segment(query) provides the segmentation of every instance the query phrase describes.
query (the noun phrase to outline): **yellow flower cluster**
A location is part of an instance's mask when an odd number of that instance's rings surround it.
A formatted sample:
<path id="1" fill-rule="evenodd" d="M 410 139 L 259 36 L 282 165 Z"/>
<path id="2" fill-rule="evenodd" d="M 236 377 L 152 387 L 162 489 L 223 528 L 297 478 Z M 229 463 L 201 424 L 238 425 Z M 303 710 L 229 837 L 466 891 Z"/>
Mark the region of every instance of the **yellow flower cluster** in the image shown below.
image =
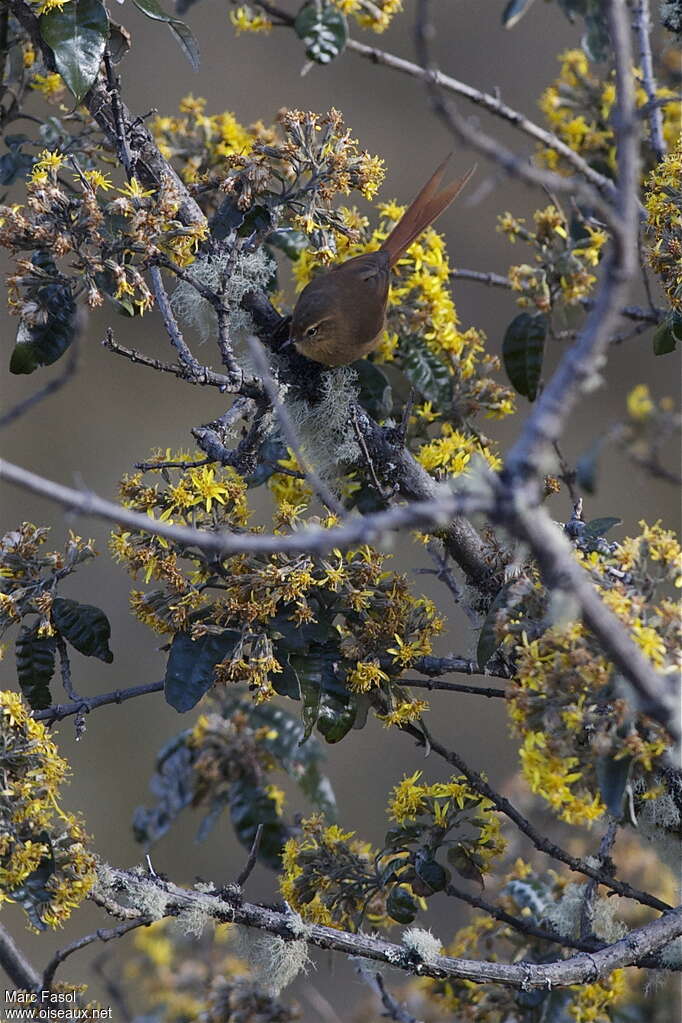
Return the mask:
<path id="1" fill-rule="evenodd" d="M 373 30 L 374 32 L 381 33 L 388 28 L 394 16 L 403 10 L 403 0 L 332 0 L 330 1 L 344 13 L 352 16 L 361 27 Z"/>
<path id="2" fill-rule="evenodd" d="M 60 788 L 69 772 L 68 764 L 59 754 L 44 725 L 31 717 L 30 711 L 17 693 L 0 691 L 0 761 L 3 773 L 2 810 L 2 832 L 0 836 L 0 902 L 20 901 L 27 913 L 32 929 L 61 926 L 87 895 L 95 880 L 95 859 L 86 847 L 89 840 L 76 816 L 63 810 L 59 804 Z"/>
<path id="3" fill-rule="evenodd" d="M 532 791 L 542 796 L 563 821 L 588 825 L 605 812 L 597 779 L 599 762 L 629 760 L 632 773 L 645 778 L 645 788 L 669 744 L 663 728 L 640 713 L 634 713 L 616 686 L 613 668 L 582 621 L 550 628 L 538 638 L 529 640 L 524 633 L 519 643 L 510 636 L 507 642 L 516 643 L 515 656 L 517 671 L 507 703 L 514 730 L 523 740 L 520 754 L 523 773 Z M 635 642 L 658 671 L 676 677 L 680 669 L 680 619 L 678 606 L 665 596 L 656 603 L 653 594 L 657 585 L 682 583 L 682 566 L 679 543 L 671 532 L 641 522 L 642 533 L 619 544 L 606 544 L 596 551 L 577 550 L 577 557 L 590 571 L 604 601 L 624 624 Z"/>
<path id="4" fill-rule="evenodd" d="M 659 276 L 671 306 L 678 313 L 682 313 L 682 135 L 666 157 L 652 171 L 646 183 L 645 207 L 647 211 L 649 233 L 651 240 L 648 252 L 649 260 L 654 270 Z"/>
<path id="5" fill-rule="evenodd" d="M 613 73 L 605 79 L 603 75 L 592 70 L 584 51 L 575 49 L 566 51 L 560 55 L 561 69 L 558 79 L 544 91 L 540 100 L 540 107 L 554 133 L 572 149 L 587 159 L 594 168 L 614 174 L 616 167 L 615 139 L 611 119 L 616 97 Z M 669 146 L 674 146 L 678 138 L 680 118 L 682 108 L 675 90 L 662 86 L 657 89 L 658 99 L 674 99 L 662 107 L 664 136 Z M 538 155 L 546 166 L 560 171 L 569 170 L 555 150 L 543 148 Z M 638 68 L 633 68 L 637 107 L 643 107 L 649 100 L 641 81 L 642 75 Z M 653 153 L 645 136 L 644 158 L 653 164 Z"/>
<path id="6" fill-rule="evenodd" d="M 346 930 L 357 930 L 364 918 L 374 927 L 391 925 L 386 915 L 385 900 L 374 877 L 375 850 L 367 843 L 354 838 L 354 832 L 344 832 L 336 825 L 326 825 L 322 818 L 317 815 L 301 821 L 301 835 L 289 839 L 285 845 L 279 882 L 280 892 L 290 906 L 307 921 Z"/>
<path id="7" fill-rule="evenodd" d="M 238 34 L 243 32 L 264 33 L 268 33 L 272 27 L 272 23 L 266 14 L 255 12 L 252 8 L 244 4 L 229 12 L 229 17 Z"/>
<path id="8" fill-rule="evenodd" d="M 610 1023 L 613 1017 L 613 1008 L 622 1003 L 626 992 L 625 971 L 618 969 L 594 982 L 575 986 L 569 989 L 571 993 L 571 1001 L 569 1007 L 570 1016 L 577 1023 Z"/>
<path id="9" fill-rule="evenodd" d="M 232 112 L 228 111 L 213 115 L 206 115 L 206 100 L 190 94 L 182 99 L 179 106 L 181 116 L 157 116 L 151 123 L 151 129 L 162 155 L 168 159 L 179 159 L 182 178 L 188 183 L 198 181 L 215 168 L 225 168 L 226 158 L 232 155 L 249 153 L 255 141 L 265 130 L 261 124 L 253 125 L 249 130 L 243 127 Z M 246 30 L 244 17 L 240 15 L 240 28 Z M 238 12 L 231 12 L 231 17 L 237 16 Z"/>
<path id="10" fill-rule="evenodd" d="M 415 822 L 421 817 L 430 818 L 430 825 L 446 834 L 460 827 L 458 819 L 461 813 L 465 820 L 467 812 L 475 811 L 474 836 L 468 835 L 459 845 L 465 844 L 467 857 L 481 873 L 488 872 L 493 862 L 505 851 L 506 843 L 501 834 L 499 818 L 491 802 L 473 789 L 464 776 L 452 777 L 449 782 L 440 782 L 429 785 L 419 783 L 423 772 L 417 770 L 413 775 L 405 777 L 393 790 L 387 806 L 387 816 L 402 826 Z"/>
<path id="11" fill-rule="evenodd" d="M 606 232 L 584 221 L 581 236 L 576 239 L 571 236 L 566 215 L 553 204 L 534 212 L 535 231 L 525 228 L 523 218 L 516 218 L 508 212 L 498 217 L 498 229 L 507 235 L 510 241 L 523 240 L 533 248 L 535 265 L 525 264 L 511 265 L 508 274 L 513 290 L 521 294 L 516 303 L 522 307 L 532 307 L 543 313 L 550 313 L 556 304 L 576 305 L 589 295 L 596 280 L 591 270 L 599 264 L 602 249 L 607 240 Z"/>
<path id="12" fill-rule="evenodd" d="M 217 572 L 215 560 L 146 534 L 120 530 L 113 532 L 109 546 L 116 561 L 125 563 L 133 576 L 162 584 L 162 589 L 132 593 L 131 606 L 137 618 L 155 631 L 171 634 L 185 630 L 196 640 L 210 631 L 239 630 L 242 636 L 229 657 L 216 667 L 216 680 L 226 683 L 246 682 L 258 702 L 272 695 L 273 678 L 283 673 L 282 634 L 303 626 L 319 626 L 320 644 L 333 639 L 338 645 L 351 691 L 364 691 L 381 682 L 388 704 L 383 720 L 387 724 L 400 724 L 418 717 L 428 708 L 424 701 L 412 700 L 387 686 L 420 657 L 431 653 L 432 638 L 442 630 L 443 622 L 431 600 L 411 594 L 406 576 L 384 570 L 385 555 L 366 545 L 343 552 L 334 549 L 329 555 L 236 555 L 223 559 Z M 246 530 L 250 512 L 246 498 L 246 483 L 232 467 L 194 466 L 195 457 L 186 452 L 155 452 L 150 471 L 161 481 L 149 486 L 141 472 L 124 478 L 119 488 L 123 505 L 168 522 L 189 524 L 206 529 Z M 284 508 L 297 497 L 287 489 L 277 514 L 280 531 L 296 527 L 297 519 L 285 521 Z M 283 487 L 301 482 L 285 475 Z M 322 524 L 329 527 L 336 521 L 330 516 Z M 181 464 L 164 469 L 166 462 Z"/>

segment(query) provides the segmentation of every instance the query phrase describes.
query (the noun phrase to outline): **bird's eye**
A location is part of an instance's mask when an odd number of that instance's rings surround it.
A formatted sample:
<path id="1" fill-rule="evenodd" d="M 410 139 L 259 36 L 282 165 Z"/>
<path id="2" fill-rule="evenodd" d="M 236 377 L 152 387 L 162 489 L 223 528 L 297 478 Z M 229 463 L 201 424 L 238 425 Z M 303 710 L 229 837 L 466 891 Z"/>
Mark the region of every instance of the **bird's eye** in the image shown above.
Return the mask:
<path id="1" fill-rule="evenodd" d="M 318 330 L 318 326 L 312 326 L 306 329 L 306 336 L 311 337 L 315 336 L 317 334 Z"/>

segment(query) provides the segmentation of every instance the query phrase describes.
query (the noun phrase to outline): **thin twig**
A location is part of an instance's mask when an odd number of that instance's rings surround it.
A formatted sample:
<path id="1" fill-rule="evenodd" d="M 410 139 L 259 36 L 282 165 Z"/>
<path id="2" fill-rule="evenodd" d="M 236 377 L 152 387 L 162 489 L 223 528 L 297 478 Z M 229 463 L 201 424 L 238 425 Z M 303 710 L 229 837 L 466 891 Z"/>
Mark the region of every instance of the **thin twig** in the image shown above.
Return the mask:
<path id="1" fill-rule="evenodd" d="M 648 117 L 651 135 L 651 145 L 659 161 L 663 159 L 667 152 L 667 147 L 663 131 L 663 119 L 661 106 L 657 102 L 657 86 L 654 71 L 651 44 L 651 21 L 649 0 L 636 0 L 634 14 L 639 44 L 640 60 L 644 88 L 649 102 Z"/>
<path id="2" fill-rule="evenodd" d="M 120 689 L 93 697 L 81 699 L 67 704 L 57 704 L 33 713 L 33 719 L 52 724 L 74 714 L 82 712 L 87 713 L 94 709 L 111 704 L 119 704 L 131 699 L 163 690 L 164 682 L 161 681 L 124 689 Z"/>
<path id="3" fill-rule="evenodd" d="M 49 396 L 57 392 L 75 375 L 78 365 L 78 354 L 77 341 L 74 341 L 68 358 L 61 373 L 33 394 L 19 402 L 0 417 L 0 430 L 22 416 L 33 407 Z"/>
<path id="4" fill-rule="evenodd" d="M 150 266 L 149 272 L 158 306 L 161 312 L 166 331 L 173 346 L 177 352 L 180 363 L 189 375 L 196 377 L 201 374 L 201 366 L 190 350 L 178 325 L 165 289 L 160 269 L 156 266 Z"/>
<path id="5" fill-rule="evenodd" d="M 159 371 L 172 374 L 194 385 L 209 386 L 217 387 L 223 393 L 231 391 L 233 387 L 232 381 L 225 375 L 213 371 L 201 365 L 196 373 L 181 365 L 162 362 L 136 350 L 119 344 L 114 339 L 112 329 L 108 328 L 106 337 L 102 340 L 102 345 L 110 351 L 127 359 L 134 363 Z"/>
<path id="6" fill-rule="evenodd" d="M 597 891 L 598 883 L 595 879 L 591 878 L 586 885 L 582 901 L 580 920 L 580 935 L 583 939 L 593 933 L 593 919 L 594 901 Z M 606 862 L 609 858 L 618 831 L 619 823 L 617 819 L 612 817 L 609 821 L 605 832 L 600 842 L 597 855 L 597 859 L 600 870 L 604 868 Z"/>
<path id="7" fill-rule="evenodd" d="M 140 916 L 133 920 L 129 920 L 111 929 L 99 929 L 93 933 L 76 940 L 63 949 L 57 951 L 48 964 L 43 974 L 42 987 L 48 992 L 51 988 L 56 970 L 70 955 L 97 941 L 107 942 L 118 938 L 133 930 L 143 926 L 147 926 L 152 922 L 152 918 L 148 916 Z"/>
<path id="8" fill-rule="evenodd" d="M 85 730 L 85 710 L 82 699 L 73 686 L 70 661 L 66 644 L 62 636 L 58 635 L 56 639 L 56 647 L 59 657 L 61 678 L 64 690 L 71 701 L 78 706 L 75 719 L 75 737 L 78 742 Z"/>
<path id="9" fill-rule="evenodd" d="M 433 111 L 446 126 L 457 141 L 474 149 L 496 164 L 509 175 L 531 186 L 545 188 L 552 192 L 573 194 L 582 202 L 598 211 L 599 215 L 611 228 L 614 233 L 619 230 L 618 219 L 613 208 L 600 191 L 581 177 L 564 177 L 556 173 L 536 167 L 525 157 L 521 157 L 473 124 L 457 110 L 456 105 L 446 100 L 442 84 L 442 74 L 434 65 L 431 58 L 430 41 L 434 34 L 430 19 L 430 0 L 418 0 L 414 31 L 416 50 Z"/>
<path id="10" fill-rule="evenodd" d="M 246 862 L 235 883 L 242 889 L 252 872 L 256 864 L 263 834 L 264 824 L 260 823 L 257 828 Z"/>
<path id="11" fill-rule="evenodd" d="M 409 686 L 413 688 L 420 688 L 432 691 L 447 691 L 480 696 L 488 698 L 507 698 L 507 690 L 491 687 L 480 687 L 448 682 L 442 680 L 430 679 L 402 678 L 399 681 L 400 686 Z"/>
<path id="12" fill-rule="evenodd" d="M 597 881 L 608 889 L 624 897 L 632 899 L 665 913 L 673 908 L 653 895 L 638 890 L 629 885 L 595 868 L 585 861 L 571 855 L 540 833 L 509 800 L 494 789 L 481 774 L 475 771 L 453 750 L 448 749 L 430 735 L 429 739 L 431 748 L 434 752 L 464 775 L 476 791 L 490 799 L 496 809 L 510 819 L 522 833 L 526 835 L 538 850 L 567 865 L 573 870 Z M 400 729 L 413 736 L 419 744 L 424 745 L 424 737 L 416 726 L 404 725 Z"/>

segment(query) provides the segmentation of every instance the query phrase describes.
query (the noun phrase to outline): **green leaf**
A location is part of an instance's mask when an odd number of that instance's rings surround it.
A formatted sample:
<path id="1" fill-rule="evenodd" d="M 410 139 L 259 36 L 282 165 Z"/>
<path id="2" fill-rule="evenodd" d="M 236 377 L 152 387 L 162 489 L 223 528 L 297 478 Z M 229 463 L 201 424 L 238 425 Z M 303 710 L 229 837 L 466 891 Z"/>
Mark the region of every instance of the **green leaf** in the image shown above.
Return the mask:
<path id="1" fill-rule="evenodd" d="M 343 698 L 334 693 L 323 691 L 317 719 L 317 729 L 324 737 L 327 742 L 331 744 L 341 741 L 352 728 L 356 717 L 356 703 L 354 695 L 349 693 Z"/>
<path id="2" fill-rule="evenodd" d="M 383 419 L 390 415 L 393 403 L 391 386 L 384 372 L 374 363 L 364 359 L 351 364 L 358 376 L 359 388 L 359 400 L 361 404 L 374 419 Z"/>
<path id="3" fill-rule="evenodd" d="M 502 14 L 502 23 L 503 27 L 509 29 L 513 28 L 524 15 L 535 0 L 509 0 Z"/>
<path id="4" fill-rule="evenodd" d="M 477 663 L 480 669 L 484 668 L 495 652 L 500 644 L 500 640 L 496 637 L 495 620 L 498 612 L 505 604 L 511 583 L 507 583 L 499 590 L 491 606 L 480 630 L 477 648 Z"/>
<path id="5" fill-rule="evenodd" d="M 671 353 L 676 349 L 678 342 L 682 342 L 682 315 L 676 313 L 671 319 L 667 319 L 657 327 L 653 339 L 653 350 L 655 355 L 659 356 Z"/>
<path id="6" fill-rule="evenodd" d="M 49 684 L 55 669 L 55 637 L 38 637 L 38 623 L 30 627 L 25 626 L 21 628 L 15 644 L 16 662 L 19 683 L 22 693 L 33 710 L 41 710 L 50 706 L 51 700 Z"/>
<path id="7" fill-rule="evenodd" d="M 428 850 L 420 849 L 416 852 L 414 868 L 418 878 L 433 892 L 442 891 L 446 886 L 448 882 L 448 875 L 446 871 L 433 857 Z"/>
<path id="8" fill-rule="evenodd" d="M 277 815 L 275 802 L 263 789 L 253 784 L 247 779 L 240 779 L 231 786 L 229 802 L 231 819 L 238 839 L 247 849 L 251 849 L 259 824 L 263 826 L 258 858 L 275 871 L 281 867 L 281 856 L 284 844 L 288 836 L 286 827 Z"/>
<path id="9" fill-rule="evenodd" d="M 61 10 L 55 9 L 43 15 L 39 22 L 41 36 L 54 53 L 56 68 L 79 105 L 98 75 L 109 33 L 109 23 L 105 6 L 98 0 L 70 0 Z"/>
<path id="10" fill-rule="evenodd" d="M 627 784 L 633 759 L 632 757 L 625 757 L 618 759 L 608 756 L 600 756 L 596 764 L 596 772 L 600 793 L 609 813 L 616 818 L 621 818 L 623 798 Z"/>
<path id="11" fill-rule="evenodd" d="M 587 536 L 596 538 L 604 536 L 615 526 L 622 524 L 622 518 L 611 516 L 593 519 L 586 523 L 583 532 L 583 537 Z"/>
<path id="12" fill-rule="evenodd" d="M 200 59 L 198 43 L 189 27 L 183 22 L 174 16 L 167 14 L 157 0 L 133 0 L 136 7 L 149 18 L 167 24 L 169 28 L 194 70 L 199 71 Z"/>
<path id="13" fill-rule="evenodd" d="M 205 693 L 211 688 L 214 680 L 214 667 L 233 651 L 242 633 L 234 630 L 227 630 L 219 635 L 205 635 L 196 640 L 192 640 L 187 632 L 177 633 L 172 642 L 167 665 L 164 690 L 166 702 L 180 713 L 186 712 L 194 707 Z"/>
<path id="14" fill-rule="evenodd" d="M 386 904 L 386 909 L 389 916 L 398 923 L 407 924 L 413 922 L 417 915 L 418 905 L 415 899 L 409 891 L 404 886 L 395 886 L 389 895 Z"/>
<path id="15" fill-rule="evenodd" d="M 271 703 L 257 706 L 244 705 L 244 710 L 248 715 L 253 726 L 267 725 L 270 730 L 276 733 L 274 737 L 266 739 L 264 743 L 282 767 L 297 783 L 303 792 L 331 823 L 336 820 L 336 800 L 331 784 L 326 776 L 320 773 L 319 764 L 325 757 L 318 741 L 313 736 L 303 745 L 304 729 L 300 721 L 286 710 Z"/>
<path id="16" fill-rule="evenodd" d="M 449 369 L 426 345 L 417 335 L 402 339 L 400 344 L 401 367 L 409 381 L 426 401 L 430 401 L 440 408 L 449 404 L 452 399 L 452 377 Z"/>
<path id="17" fill-rule="evenodd" d="M 28 324 L 22 319 L 17 330 L 16 344 L 10 360 L 10 371 L 14 374 L 29 374 L 40 366 L 50 365 L 57 361 L 70 346 L 75 336 L 76 306 L 69 285 L 57 280 L 28 289 L 27 296 L 42 315 L 37 318 L 40 322 Z M 41 249 L 32 255 L 32 263 L 40 270 L 57 275 L 56 267 L 50 255 Z"/>
<path id="18" fill-rule="evenodd" d="M 86 656 L 93 656 L 107 663 L 113 662 L 113 654 L 108 644 L 111 633 L 110 625 L 107 617 L 100 608 L 57 596 L 52 605 L 52 621 L 59 632 L 78 651 Z"/>
<path id="19" fill-rule="evenodd" d="M 156 761 L 156 770 L 149 787 L 157 798 L 157 804 L 150 809 L 138 806 L 133 815 L 132 826 L 135 839 L 149 848 L 166 833 L 175 819 L 183 809 L 191 804 L 194 796 L 196 778 L 193 767 L 195 753 L 185 744 L 190 733 L 184 732 L 176 736 L 159 751 Z"/>
<path id="20" fill-rule="evenodd" d="M 132 40 L 129 31 L 123 26 L 114 22 L 110 22 L 109 29 L 109 38 L 108 42 L 110 55 L 112 63 L 117 64 L 124 58 L 131 47 Z"/>
<path id="21" fill-rule="evenodd" d="M 517 392 L 532 402 L 536 397 L 542 369 L 545 339 L 547 330 L 547 317 L 540 313 L 535 314 L 521 313 L 513 319 L 507 328 L 503 341 L 502 352 L 504 364 L 509 380 Z"/>
<path id="22" fill-rule="evenodd" d="M 462 878 L 468 880 L 472 880 L 479 884 L 482 889 L 484 885 L 483 875 L 478 865 L 470 852 L 461 844 L 449 848 L 447 854 L 448 861 Z"/>
<path id="23" fill-rule="evenodd" d="M 598 461 L 602 448 L 606 441 L 606 437 L 599 437 L 578 459 L 576 463 L 576 480 L 579 485 L 586 493 L 591 495 L 595 494 L 597 487 L 597 479 Z"/>
<path id="24" fill-rule="evenodd" d="M 307 58 L 317 63 L 327 64 L 337 57 L 344 49 L 348 35 L 348 27 L 346 17 L 337 7 L 320 0 L 319 3 L 312 2 L 304 4 L 297 16 L 294 25 L 296 33 L 305 42 Z"/>

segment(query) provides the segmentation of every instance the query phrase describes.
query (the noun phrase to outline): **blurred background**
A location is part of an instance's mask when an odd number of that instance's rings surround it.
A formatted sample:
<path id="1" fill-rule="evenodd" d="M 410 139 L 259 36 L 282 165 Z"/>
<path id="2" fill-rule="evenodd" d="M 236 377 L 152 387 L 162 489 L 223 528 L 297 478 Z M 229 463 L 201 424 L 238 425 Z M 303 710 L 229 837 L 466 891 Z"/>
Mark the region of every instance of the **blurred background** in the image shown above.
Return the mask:
<path id="1" fill-rule="evenodd" d="M 305 58 L 300 41 L 287 29 L 235 38 L 224 3 L 203 0 L 185 15 L 202 47 L 201 70 L 194 74 L 164 26 L 144 19 L 130 4 L 111 13 L 133 33 L 133 48 L 120 67 L 124 98 L 135 114 L 173 114 L 185 94 L 206 97 L 208 114 L 230 109 L 241 123 L 272 120 L 281 106 L 340 110 L 362 146 L 386 160 L 387 176 L 378 199 L 409 200 L 452 144 L 430 112 L 420 83 L 347 53 L 326 68 L 316 66 L 301 78 Z M 117 480 L 155 447 L 189 447 L 191 427 L 216 418 L 225 410 L 225 399 L 214 389 L 200 389 L 124 361 L 100 347 L 107 326 L 112 325 L 119 341 L 162 359 L 172 357 L 156 311 L 130 322 L 106 307 L 91 317 L 81 339 L 79 371 L 67 386 L 3 433 L 3 456 L 53 480 L 115 498 Z M 151 802 L 147 786 L 158 748 L 195 719 L 193 714 L 181 718 L 156 694 L 94 712 L 78 745 L 69 719 L 56 729 L 59 748 L 74 766 L 65 804 L 82 811 L 97 852 L 114 865 L 131 866 L 142 859 L 129 825 L 134 807 Z M 579 43 L 579 29 L 566 21 L 557 4 L 537 4 L 512 32 L 500 28 L 501 0 L 461 0 L 433 6 L 438 28 L 435 45 L 443 70 L 470 84 L 500 94 L 505 102 L 540 121 L 537 98 L 558 72 L 557 53 Z M 74 683 L 84 696 L 161 679 L 166 657 L 155 648 L 156 638 L 128 613 L 129 578 L 107 555 L 108 526 L 72 518 L 45 501 L 4 485 L 0 517 L 3 532 L 26 520 L 53 527 L 50 547 L 60 548 L 69 528 L 95 539 L 100 556 L 64 584 L 61 594 L 100 604 L 110 619 L 115 660 L 110 666 L 73 654 Z M 387 791 L 405 774 L 421 768 L 431 781 L 449 776 L 442 763 L 425 759 L 408 738 L 374 722 L 328 751 L 327 769 L 337 792 L 341 823 L 374 843 L 384 836 Z M 510 182 L 480 161 L 475 184 L 439 221 L 454 266 L 504 273 L 520 254 L 496 230 L 496 215 L 506 210 L 527 217 L 547 199 Z M 564 451 L 571 462 L 623 412 L 626 393 L 638 382 L 648 381 L 654 398 L 676 394 L 675 356 L 652 359 L 649 332 L 612 350 L 601 390 L 583 401 L 565 436 Z M 505 787 L 517 767 L 501 701 L 433 693 L 430 729 L 499 787 Z M 647 477 L 610 449 L 601 460 L 598 494 L 587 502 L 586 518 L 615 514 L 625 521 L 616 537 L 628 536 L 641 517 L 677 527 L 679 510 L 674 489 Z M 154 866 L 181 884 L 198 876 L 220 883 L 237 876 L 246 856 L 223 821 L 204 844 L 194 843 L 198 820 L 188 811 L 153 853 Z M 353 1003 L 366 995 L 362 983 L 339 957 L 316 955 L 317 969 L 293 988 L 309 1020 L 334 1019 L 320 997 L 336 1006 L 337 1019 L 349 1019 Z M 492 352 L 500 353 L 504 328 L 518 310 L 510 293 L 456 280 L 453 294 L 462 324 L 484 329 Z M 18 907 L 3 906 L 3 920 L 38 966 L 43 966 L 54 949 L 106 922 L 101 912 L 86 904 L 60 934 L 30 935 Z M 414 584 L 438 601 L 450 624 L 437 652 L 471 655 L 476 640 L 444 587 L 418 575 Z M 411 32 L 413 2 L 406 0 L 404 12 L 381 37 L 352 28 L 354 37 L 414 60 Z M 29 377 L 0 376 L 5 410 L 61 370 L 58 365 Z M 75 955 L 60 972 L 61 978 L 91 983 L 90 993 L 109 1003 L 87 966 L 100 947 Z M 446 942 L 462 921 L 451 901 L 433 899 L 433 931 Z M 519 398 L 520 416 L 484 426 L 505 451 L 516 435 L 528 403 Z M 248 884 L 248 898 L 276 899 L 274 877 L 259 867 Z M 402 541 L 393 568 L 429 567 L 422 549 Z M 481 123 L 520 152 L 532 151 L 527 139 L 484 117 Z M 2 311 L 3 365 L 7 366 L 17 324 Z M 2 688 L 16 687 L 12 653 L 0 665 Z M 216 352 L 192 339 L 199 359 L 219 367 Z M 553 513 L 563 520 L 571 514 L 567 496 L 555 498 Z M 471 153 L 457 152 L 452 173 L 461 173 L 472 164 Z M 291 810 L 304 809 L 292 792 Z M 549 351 L 548 370 L 560 353 Z"/>

